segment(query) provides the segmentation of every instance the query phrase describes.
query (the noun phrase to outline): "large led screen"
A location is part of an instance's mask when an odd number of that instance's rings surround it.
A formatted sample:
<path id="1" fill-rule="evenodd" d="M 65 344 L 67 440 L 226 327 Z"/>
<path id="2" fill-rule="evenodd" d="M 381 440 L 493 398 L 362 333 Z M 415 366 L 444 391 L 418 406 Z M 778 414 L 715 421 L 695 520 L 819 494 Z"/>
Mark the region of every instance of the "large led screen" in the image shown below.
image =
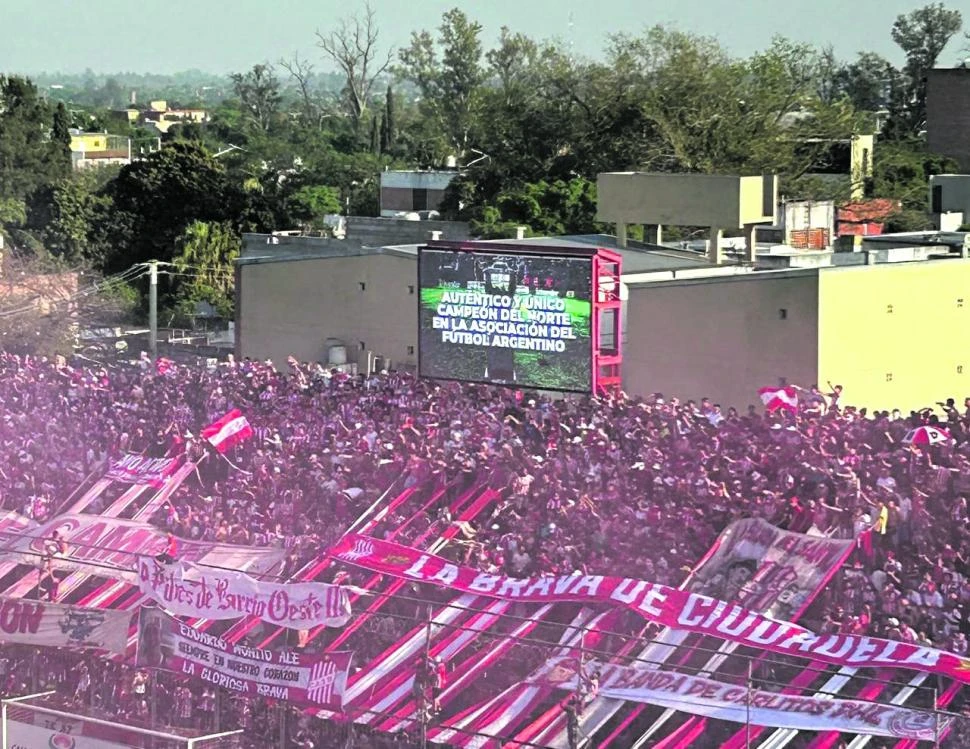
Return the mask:
<path id="1" fill-rule="evenodd" d="M 539 389 L 590 392 L 592 387 L 591 297 L 592 281 L 592 258 L 565 257 L 421 248 L 419 256 L 419 372 L 423 377 L 486 383 Z"/>

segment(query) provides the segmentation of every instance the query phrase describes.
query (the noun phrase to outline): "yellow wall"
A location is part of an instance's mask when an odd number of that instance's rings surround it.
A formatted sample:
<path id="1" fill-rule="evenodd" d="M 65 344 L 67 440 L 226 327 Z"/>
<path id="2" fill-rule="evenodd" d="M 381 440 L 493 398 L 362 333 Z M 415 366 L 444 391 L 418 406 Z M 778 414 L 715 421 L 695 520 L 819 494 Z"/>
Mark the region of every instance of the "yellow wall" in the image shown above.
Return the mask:
<path id="1" fill-rule="evenodd" d="M 408 353 L 408 346 L 417 346 L 417 264 L 414 259 L 390 255 L 368 255 L 243 265 L 240 269 L 239 304 L 237 309 L 239 354 L 258 359 L 270 358 L 279 365 L 291 354 L 305 361 L 327 361 L 326 338 L 337 338 L 347 345 L 348 361 L 358 361 L 358 342 L 363 341 L 367 350 L 388 358 L 397 365 L 416 364 L 416 355 Z"/>
<path id="2" fill-rule="evenodd" d="M 84 134 L 72 135 L 70 147 L 71 151 L 80 152 L 98 152 L 107 150 L 107 144 L 108 136 L 103 133 L 82 133 Z"/>
<path id="3" fill-rule="evenodd" d="M 854 135 L 851 140 L 850 160 L 851 186 L 851 199 L 856 200 L 862 200 L 865 196 L 865 180 L 872 177 L 873 170 L 874 135 Z"/>
<path id="4" fill-rule="evenodd" d="M 828 268 L 820 270 L 819 379 L 844 386 L 844 403 L 874 409 L 916 409 L 953 396 L 959 403 L 970 394 L 970 261 L 956 259 L 914 263 L 904 263 L 846 268 Z"/>
<path id="5" fill-rule="evenodd" d="M 818 281 L 817 270 L 789 272 L 769 272 L 705 280 L 656 282 L 629 287 L 623 373 L 625 391 L 642 396 L 656 391 L 683 399 L 709 397 L 726 409 L 732 405 L 740 410 L 758 402 L 757 389 L 778 384 L 781 377 L 790 383 L 810 385 L 815 382 L 817 359 Z M 786 319 L 781 319 L 781 309 L 786 310 Z"/>

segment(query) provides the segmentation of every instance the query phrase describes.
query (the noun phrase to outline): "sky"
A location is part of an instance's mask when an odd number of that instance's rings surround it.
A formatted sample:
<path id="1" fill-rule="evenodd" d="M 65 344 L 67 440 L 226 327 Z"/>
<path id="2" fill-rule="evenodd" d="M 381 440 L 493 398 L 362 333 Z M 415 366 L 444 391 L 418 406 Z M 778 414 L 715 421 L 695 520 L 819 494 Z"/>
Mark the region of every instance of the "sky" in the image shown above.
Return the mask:
<path id="1" fill-rule="evenodd" d="M 168 73 L 191 69 L 221 74 L 244 70 L 259 62 L 273 62 L 296 53 L 316 57 L 315 30 L 328 31 L 341 18 L 363 7 L 363 0 L 86 0 L 0 0 L 0 71 L 24 73 L 55 72 L 143 72 Z M 456 5 L 483 25 L 485 43 L 491 47 L 502 25 L 536 38 L 557 38 L 569 44 L 578 55 L 600 57 L 608 34 L 620 31 L 636 33 L 657 23 L 717 38 L 734 54 L 747 55 L 766 46 L 775 34 L 818 45 L 831 44 L 839 57 L 850 58 L 862 48 L 880 53 L 898 64 L 902 59 L 889 34 L 894 18 L 925 3 L 901 0 L 821 0 L 797 5 L 777 0 L 678 0 L 478 0 L 372 0 L 383 42 L 395 49 L 406 45 L 412 31 L 437 27 L 442 13 Z M 945 50 L 939 64 L 950 67 L 969 53 L 960 53 L 966 40 L 961 36 Z M 946 6 L 957 9 L 964 3 L 949 1 Z"/>

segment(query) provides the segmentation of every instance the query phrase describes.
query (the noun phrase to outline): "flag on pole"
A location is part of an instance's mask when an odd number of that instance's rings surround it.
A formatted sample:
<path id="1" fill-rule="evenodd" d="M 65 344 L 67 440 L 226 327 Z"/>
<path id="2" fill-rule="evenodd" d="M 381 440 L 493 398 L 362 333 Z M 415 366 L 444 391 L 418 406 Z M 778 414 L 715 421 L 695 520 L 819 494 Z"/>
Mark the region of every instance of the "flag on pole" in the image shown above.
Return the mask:
<path id="1" fill-rule="evenodd" d="M 246 418 L 238 409 L 234 409 L 212 424 L 204 428 L 201 432 L 201 437 L 206 440 L 220 453 L 224 453 L 231 447 L 253 436 L 253 430 Z"/>
<path id="2" fill-rule="evenodd" d="M 796 388 L 792 386 L 788 386 L 780 388 L 766 387 L 759 389 L 758 393 L 767 410 L 771 412 L 781 409 L 787 410 L 793 413 L 797 412 L 798 404 L 798 398 Z"/>

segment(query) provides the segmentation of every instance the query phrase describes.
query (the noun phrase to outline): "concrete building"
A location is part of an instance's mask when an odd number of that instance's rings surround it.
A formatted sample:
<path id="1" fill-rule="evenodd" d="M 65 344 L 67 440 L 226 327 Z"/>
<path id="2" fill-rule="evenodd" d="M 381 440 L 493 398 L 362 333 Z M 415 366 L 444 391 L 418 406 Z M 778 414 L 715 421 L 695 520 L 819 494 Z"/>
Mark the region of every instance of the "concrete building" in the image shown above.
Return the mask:
<path id="1" fill-rule="evenodd" d="M 73 169 L 78 170 L 98 166 L 113 164 L 123 165 L 132 163 L 131 138 L 100 132 L 90 133 L 77 130 L 71 130 L 71 141 L 70 146 Z"/>
<path id="2" fill-rule="evenodd" d="M 369 248 L 349 240 L 296 236 L 245 235 L 237 266 L 236 291 L 236 347 L 239 356 L 284 362 L 289 354 L 308 361 L 328 361 L 330 346 L 344 347 L 339 356 L 362 368 L 375 356 L 406 369 L 417 364 L 417 244 Z M 737 272 L 736 266 L 711 267 L 703 254 L 632 244 L 621 251 L 628 271 L 662 273 L 670 277 L 700 269 L 726 273 Z M 616 248 L 615 238 L 602 235 L 517 240 L 502 240 L 502 244 L 544 244 L 568 246 Z"/>
<path id="3" fill-rule="evenodd" d="M 929 183 L 929 205 L 937 226 L 941 231 L 955 231 L 965 224 L 970 224 L 970 174 L 945 174 L 931 176 Z"/>
<path id="4" fill-rule="evenodd" d="M 237 264 L 236 293 L 236 350 L 240 356 L 284 362 L 290 354 L 307 361 L 366 363 L 368 354 L 379 355 L 399 367 L 410 368 L 416 364 L 417 316 L 417 252 L 416 247 L 366 249 L 336 240 L 306 237 L 268 237 L 264 235 L 245 235 L 242 256 Z M 341 360 L 331 360 L 331 347 L 342 345 Z"/>
<path id="5" fill-rule="evenodd" d="M 440 208 L 446 189 L 459 173 L 455 170 L 445 171 L 383 171 L 380 176 L 380 199 L 381 217 L 395 217 L 410 213 L 420 214 L 435 211 Z"/>
<path id="6" fill-rule="evenodd" d="M 970 173 L 970 67 L 965 66 L 955 68 L 930 70 L 927 77 L 927 115 L 926 128 L 929 151 L 954 159 L 962 172 Z"/>
<path id="7" fill-rule="evenodd" d="M 663 225 L 709 227 L 708 256 L 711 263 L 717 265 L 723 262 L 722 242 L 724 230 L 744 229 L 749 251 L 748 262 L 754 262 L 755 230 L 758 225 L 775 224 L 778 201 L 778 179 L 774 176 L 745 176 L 624 172 L 599 174 L 597 181 L 598 210 L 596 220 L 615 224 L 619 247 L 626 246 L 628 224 L 642 224 L 651 228 L 651 240 L 661 244 Z"/>
<path id="8" fill-rule="evenodd" d="M 843 384 L 846 402 L 873 408 L 918 408 L 944 395 L 960 398 L 970 394 L 970 262 L 950 244 L 931 243 L 923 247 L 902 237 L 873 238 L 873 248 L 847 253 L 813 253 L 807 266 L 760 270 L 748 264 L 711 264 L 704 254 L 627 243 L 623 249 L 624 390 L 635 395 L 661 391 L 666 397 L 711 398 L 724 406 L 743 408 L 755 401 L 758 387 L 779 384 Z M 417 350 L 417 245 L 369 249 L 323 238 L 244 235 L 244 250 L 237 268 L 237 355 L 282 363 L 291 354 L 303 360 L 356 364 L 361 372 L 372 362 L 406 370 L 415 367 Z M 612 236 L 525 239 L 530 244 L 618 246 Z M 834 257 L 854 264 L 832 264 Z"/>
<path id="9" fill-rule="evenodd" d="M 663 392 L 666 396 L 709 397 L 725 406 L 743 407 L 756 402 L 758 387 L 787 383 L 805 386 L 830 382 L 844 386 L 844 402 L 879 409 L 915 409 L 935 403 L 942 395 L 962 399 L 970 390 L 970 260 L 958 258 L 917 262 L 789 270 L 682 279 L 625 279 L 628 291 L 624 384 L 630 393 Z"/>
<path id="10" fill-rule="evenodd" d="M 140 126 L 154 130 L 160 135 L 167 133 L 170 128 L 175 125 L 190 122 L 200 124 L 209 121 L 209 114 L 207 110 L 199 108 L 169 108 L 167 100 L 155 100 L 150 102 L 146 109 L 140 109 L 133 106 L 123 109 L 111 111 L 111 116 L 116 120 L 130 126 Z"/>

